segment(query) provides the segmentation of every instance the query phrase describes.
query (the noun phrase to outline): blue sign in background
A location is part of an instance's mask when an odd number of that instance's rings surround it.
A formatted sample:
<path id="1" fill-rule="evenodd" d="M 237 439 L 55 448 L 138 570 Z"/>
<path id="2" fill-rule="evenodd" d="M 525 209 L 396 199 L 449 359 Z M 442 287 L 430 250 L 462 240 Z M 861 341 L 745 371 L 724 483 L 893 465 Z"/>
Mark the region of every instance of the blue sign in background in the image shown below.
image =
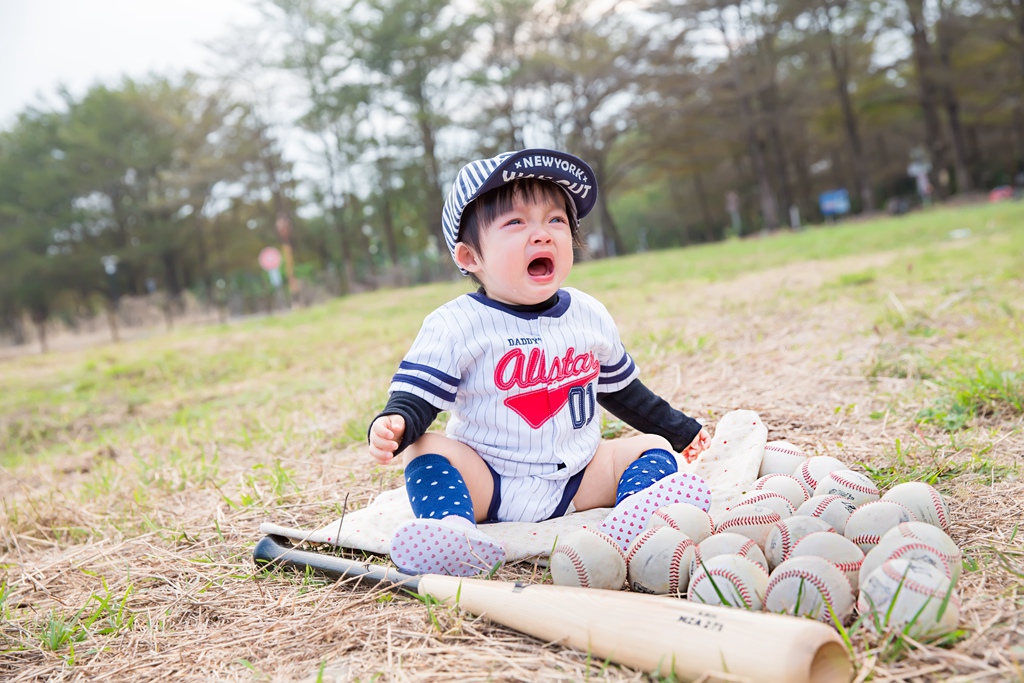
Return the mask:
<path id="1" fill-rule="evenodd" d="M 850 212 L 850 203 L 848 191 L 844 189 L 822 192 L 819 197 L 819 204 L 822 214 L 826 216 L 830 216 L 846 214 Z"/>

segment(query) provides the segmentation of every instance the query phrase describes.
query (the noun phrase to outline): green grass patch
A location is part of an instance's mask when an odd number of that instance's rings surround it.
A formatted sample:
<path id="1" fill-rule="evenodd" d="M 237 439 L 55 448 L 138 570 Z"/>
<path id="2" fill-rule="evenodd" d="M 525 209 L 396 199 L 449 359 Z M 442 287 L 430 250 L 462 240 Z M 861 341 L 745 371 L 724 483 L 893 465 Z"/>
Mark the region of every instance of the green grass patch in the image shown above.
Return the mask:
<path id="1" fill-rule="evenodd" d="M 996 368 L 989 364 L 979 364 L 972 373 L 962 373 L 942 383 L 942 395 L 930 405 L 917 413 L 918 422 L 933 424 L 948 432 L 954 432 L 965 428 L 972 419 L 1024 415 L 1024 373 Z"/>
<path id="2" fill-rule="evenodd" d="M 866 376 L 870 378 L 888 377 L 918 379 L 927 379 L 934 376 L 934 364 L 922 349 L 912 346 L 903 346 L 884 343 L 878 347 L 875 355 L 869 363 Z"/>
<path id="3" fill-rule="evenodd" d="M 764 239 L 752 238 L 642 254 L 587 264 L 573 273 L 569 283 L 589 291 L 598 289 L 610 291 L 632 287 L 648 288 L 666 283 L 693 280 L 704 282 L 726 280 L 747 273 L 804 261 L 836 259 L 849 256 L 903 249 L 966 251 L 970 261 L 982 262 L 993 255 L 986 250 L 977 250 L 978 243 L 997 235 L 1004 240 L 1019 243 L 1022 235 L 1004 236 L 1007 232 L 1024 225 L 1024 203 L 1002 203 L 936 209 L 864 222 L 851 222 L 833 226 L 814 227 L 798 232 L 781 232 Z M 911 270 L 925 277 L 948 277 L 941 264 L 945 259 L 937 253 L 935 262 L 920 263 L 914 258 Z M 1013 263 L 1002 263 L 996 266 L 1003 275 L 1019 277 L 1024 270 L 1014 270 Z M 971 229 L 971 239 L 951 240 L 950 232 L 963 228 Z M 867 284 L 867 274 L 852 277 L 861 284 Z"/>
<path id="4" fill-rule="evenodd" d="M 50 652 L 57 653 L 68 652 L 61 655 L 69 666 L 74 666 L 76 655 L 74 646 L 92 637 L 113 635 L 133 628 L 137 617 L 135 613 L 128 608 L 128 602 L 135 589 L 129 584 L 123 592 L 115 593 L 109 588 L 105 580 L 101 578 L 102 590 L 93 592 L 83 606 L 70 616 L 52 609 L 39 625 L 34 644 Z"/>
<path id="5" fill-rule="evenodd" d="M 876 272 L 872 269 L 866 271 L 841 274 L 836 282 L 839 287 L 857 287 L 870 284 L 875 282 L 877 278 Z"/>
<path id="6" fill-rule="evenodd" d="M 869 474 L 881 490 L 887 490 L 898 484 L 913 481 L 923 482 L 942 490 L 946 484 L 966 476 L 970 476 L 989 484 L 1018 478 L 1020 474 L 1019 465 L 1005 465 L 996 462 L 989 457 L 990 447 L 985 447 L 975 450 L 966 457 L 950 455 L 961 450 L 956 443 L 930 445 L 924 455 L 919 454 L 920 448 L 904 444 L 900 439 L 895 439 L 893 456 L 881 459 L 877 462 L 886 464 L 859 463 Z"/>

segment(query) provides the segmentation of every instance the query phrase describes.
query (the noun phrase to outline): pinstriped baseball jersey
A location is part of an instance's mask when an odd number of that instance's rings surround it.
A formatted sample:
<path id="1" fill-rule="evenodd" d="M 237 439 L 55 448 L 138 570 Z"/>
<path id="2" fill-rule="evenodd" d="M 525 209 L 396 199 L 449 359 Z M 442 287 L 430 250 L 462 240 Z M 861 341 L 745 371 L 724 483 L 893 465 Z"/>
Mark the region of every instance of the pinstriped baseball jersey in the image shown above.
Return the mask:
<path id="1" fill-rule="evenodd" d="M 413 393 L 439 409 L 450 411 L 447 436 L 470 446 L 502 476 L 565 480 L 589 464 L 601 440 L 601 422 L 596 393 L 620 391 L 637 377 L 640 371 L 622 345 L 615 323 L 601 302 L 578 290 L 565 287 L 558 292 L 556 305 L 541 313 L 518 313 L 478 293 L 464 295 L 435 310 L 426 318 L 417 337 L 394 376 L 389 390 Z"/>

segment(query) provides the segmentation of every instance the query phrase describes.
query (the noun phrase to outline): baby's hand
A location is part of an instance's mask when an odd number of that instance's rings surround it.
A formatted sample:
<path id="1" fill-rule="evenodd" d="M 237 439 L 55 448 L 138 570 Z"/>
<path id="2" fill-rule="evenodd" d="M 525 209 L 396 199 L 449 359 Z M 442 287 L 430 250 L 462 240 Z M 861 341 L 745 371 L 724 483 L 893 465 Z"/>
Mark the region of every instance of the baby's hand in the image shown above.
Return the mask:
<path id="1" fill-rule="evenodd" d="M 406 427 L 403 416 L 391 414 L 382 416 L 376 419 L 371 426 L 369 440 L 369 453 L 379 464 L 390 464 L 400 443 Z"/>
<path id="2" fill-rule="evenodd" d="M 680 453 L 687 463 L 691 463 L 705 450 L 709 447 L 711 438 L 706 428 L 702 427 L 700 431 L 690 444 Z"/>

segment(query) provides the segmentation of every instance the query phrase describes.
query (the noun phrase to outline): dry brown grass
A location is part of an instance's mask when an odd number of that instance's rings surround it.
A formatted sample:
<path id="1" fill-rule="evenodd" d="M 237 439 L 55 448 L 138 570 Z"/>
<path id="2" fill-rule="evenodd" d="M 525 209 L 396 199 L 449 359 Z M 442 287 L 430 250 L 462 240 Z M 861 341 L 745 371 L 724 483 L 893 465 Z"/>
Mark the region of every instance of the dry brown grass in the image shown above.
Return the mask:
<path id="1" fill-rule="evenodd" d="M 0 680 L 486 681 L 653 680 L 646 674 L 588 659 L 586 654 L 543 643 L 446 608 L 427 609 L 421 602 L 374 589 L 331 583 L 307 576 L 256 573 L 249 558 L 261 520 L 311 528 L 337 517 L 345 495 L 351 510 L 400 481 L 395 471 L 370 468 L 360 445 L 352 446 L 337 413 L 353 411 L 342 389 L 329 389 L 303 409 L 281 399 L 224 410 L 199 439 L 183 427 L 163 435 L 134 431 L 130 440 L 11 466 L 0 479 L 0 579 L 7 592 L 0 612 Z M 934 312 L 947 295 L 943 284 L 878 283 L 880 296 L 832 285 L 839 274 L 889 267 L 896 255 L 884 254 L 771 270 L 716 284 L 688 284 L 680 290 L 647 292 L 641 305 L 618 292 L 600 293 L 616 316 L 650 386 L 690 413 L 710 420 L 738 407 L 757 410 L 776 438 L 907 478 L 941 470 L 937 485 L 949 500 L 953 521 L 951 532 L 970 564 L 961 581 L 963 635 L 944 645 L 884 641 L 857 629 L 853 634 L 858 681 L 1023 680 L 1024 626 L 1021 621 L 1024 556 L 1018 524 L 1024 517 L 1024 486 L 1016 476 L 1024 450 L 1021 416 L 981 418 L 953 438 L 931 426 L 919 426 L 912 418 L 937 390 L 933 382 L 897 373 L 870 377 L 888 348 L 916 348 L 933 358 L 957 350 L 959 335 L 984 319 L 957 306 Z M 942 333 L 926 339 L 880 321 L 889 309 L 888 290 L 907 309 L 925 309 Z M 54 621 L 78 628 L 79 639 L 50 650 L 41 640 Z M 538 579 L 543 573 L 533 565 L 503 567 L 497 578 Z M 100 420 L 133 419 L 113 409 L 95 416 Z M 236 436 L 242 424 L 259 435 L 249 442 Z M 142 408 L 164 416 L 171 409 L 156 402 Z M 241 390 L 241 383 L 216 388 L 222 395 Z M 1013 295 L 1024 301 L 1020 280 Z"/>

